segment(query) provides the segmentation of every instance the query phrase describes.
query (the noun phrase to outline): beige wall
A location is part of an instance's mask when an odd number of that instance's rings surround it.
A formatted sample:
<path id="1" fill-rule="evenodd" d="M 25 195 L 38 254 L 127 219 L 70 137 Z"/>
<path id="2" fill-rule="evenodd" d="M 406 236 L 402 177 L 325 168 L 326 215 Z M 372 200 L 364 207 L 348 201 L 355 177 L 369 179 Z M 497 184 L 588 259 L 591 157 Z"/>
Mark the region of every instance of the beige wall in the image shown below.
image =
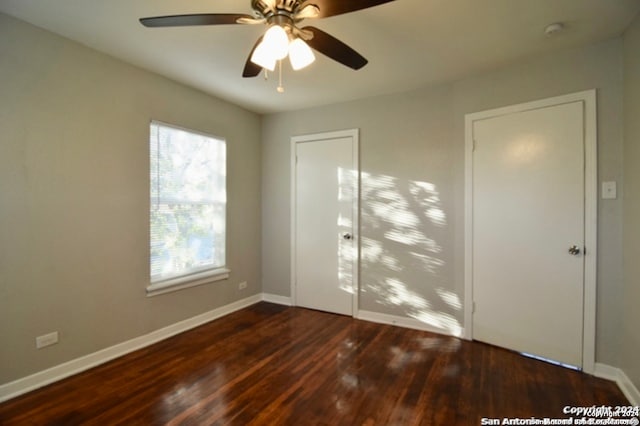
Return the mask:
<path id="1" fill-rule="evenodd" d="M 260 292 L 260 116 L 124 63 L 14 19 L 0 14 L 0 343 L 0 384 L 7 382 L 127 340 Z M 149 269 L 148 238 L 148 126 L 151 118 L 226 137 L 228 149 L 228 264 L 232 272 L 228 280 L 151 298 L 145 297 Z M 60 332 L 60 344 L 36 351 L 34 337 L 53 331 Z M 248 290 L 237 291 L 238 282 L 247 280 Z"/>
<path id="2" fill-rule="evenodd" d="M 622 45 L 620 39 L 588 47 L 537 58 L 459 82 L 416 91 L 300 111 L 266 116 L 263 121 L 262 191 L 263 195 L 262 227 L 263 233 L 263 288 L 265 292 L 286 296 L 290 295 L 289 260 L 290 213 L 289 208 L 290 156 L 290 136 L 348 128 L 360 128 L 362 183 L 362 235 L 363 252 L 360 309 L 411 317 L 422 311 L 434 324 L 452 328 L 463 323 L 463 313 L 455 303 L 464 300 L 464 114 L 594 88 L 598 89 L 599 161 L 599 180 L 622 180 Z M 600 257 L 598 267 L 597 361 L 617 366 L 622 302 L 621 199 L 601 201 L 599 207 L 599 243 Z M 409 247 L 384 238 L 385 233 L 395 230 L 407 231 L 400 220 L 375 214 L 378 204 L 393 202 L 397 213 L 414 213 L 420 220 L 413 230 L 419 242 Z M 442 210 L 444 221 L 437 221 L 426 211 L 430 208 Z M 418 205 L 418 199 L 432 199 L 428 207 Z"/>
<path id="3" fill-rule="evenodd" d="M 624 272 L 625 281 L 624 296 L 625 303 L 622 338 L 621 365 L 627 375 L 634 383 L 636 388 L 640 390 L 640 261 L 640 248 L 639 244 L 640 230 L 640 53 L 640 15 L 638 15 L 632 25 L 626 32 L 624 38 L 624 51 L 625 93 L 624 97 L 625 121 L 624 168 L 625 172 L 624 193 Z"/>

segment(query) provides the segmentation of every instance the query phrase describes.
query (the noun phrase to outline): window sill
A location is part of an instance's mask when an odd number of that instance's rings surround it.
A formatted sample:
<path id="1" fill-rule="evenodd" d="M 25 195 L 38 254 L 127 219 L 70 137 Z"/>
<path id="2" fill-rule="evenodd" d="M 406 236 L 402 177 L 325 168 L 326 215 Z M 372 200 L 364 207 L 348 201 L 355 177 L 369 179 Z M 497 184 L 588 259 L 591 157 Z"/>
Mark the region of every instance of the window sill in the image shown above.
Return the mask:
<path id="1" fill-rule="evenodd" d="M 229 277 L 230 270 L 225 268 L 217 268 L 219 269 L 210 270 L 197 273 L 156 282 L 149 285 L 146 289 L 147 297 L 150 297 L 176 291 L 188 288 L 202 285 L 226 279 Z"/>

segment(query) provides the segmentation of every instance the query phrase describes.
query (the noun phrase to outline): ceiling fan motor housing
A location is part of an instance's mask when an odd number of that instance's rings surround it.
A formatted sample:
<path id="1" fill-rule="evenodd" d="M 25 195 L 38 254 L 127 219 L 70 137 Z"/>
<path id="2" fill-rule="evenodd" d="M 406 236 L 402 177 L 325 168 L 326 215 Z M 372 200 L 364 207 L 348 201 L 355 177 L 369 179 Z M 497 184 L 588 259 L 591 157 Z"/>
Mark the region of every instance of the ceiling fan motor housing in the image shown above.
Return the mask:
<path id="1" fill-rule="evenodd" d="M 251 0 L 252 7 L 261 17 L 268 18 L 273 15 L 287 15 L 291 16 L 297 9 L 300 4 L 300 0 Z"/>

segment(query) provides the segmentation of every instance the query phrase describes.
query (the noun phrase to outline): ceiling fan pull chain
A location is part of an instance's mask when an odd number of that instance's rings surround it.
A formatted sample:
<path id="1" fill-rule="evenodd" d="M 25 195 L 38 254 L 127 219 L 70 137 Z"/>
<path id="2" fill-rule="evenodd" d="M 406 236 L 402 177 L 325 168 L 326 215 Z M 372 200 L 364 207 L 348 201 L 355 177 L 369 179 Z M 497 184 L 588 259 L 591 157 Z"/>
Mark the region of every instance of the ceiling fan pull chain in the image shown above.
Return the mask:
<path id="1" fill-rule="evenodd" d="M 277 92 L 280 93 L 284 93 L 284 88 L 282 85 L 282 60 L 280 60 L 278 61 L 279 75 L 279 84 L 277 88 Z"/>

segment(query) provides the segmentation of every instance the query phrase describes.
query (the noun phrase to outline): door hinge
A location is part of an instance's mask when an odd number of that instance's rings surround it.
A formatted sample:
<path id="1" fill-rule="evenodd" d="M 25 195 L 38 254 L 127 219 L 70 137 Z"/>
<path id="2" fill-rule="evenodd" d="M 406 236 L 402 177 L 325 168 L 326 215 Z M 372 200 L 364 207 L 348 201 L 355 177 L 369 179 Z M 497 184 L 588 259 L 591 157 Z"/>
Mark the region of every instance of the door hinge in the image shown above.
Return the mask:
<path id="1" fill-rule="evenodd" d="M 476 311 L 476 305 L 475 301 L 473 302 L 472 303 L 472 313 L 475 313 Z"/>
<path id="2" fill-rule="evenodd" d="M 474 139 L 472 142 L 472 152 L 475 152 L 477 144 L 476 140 Z"/>

